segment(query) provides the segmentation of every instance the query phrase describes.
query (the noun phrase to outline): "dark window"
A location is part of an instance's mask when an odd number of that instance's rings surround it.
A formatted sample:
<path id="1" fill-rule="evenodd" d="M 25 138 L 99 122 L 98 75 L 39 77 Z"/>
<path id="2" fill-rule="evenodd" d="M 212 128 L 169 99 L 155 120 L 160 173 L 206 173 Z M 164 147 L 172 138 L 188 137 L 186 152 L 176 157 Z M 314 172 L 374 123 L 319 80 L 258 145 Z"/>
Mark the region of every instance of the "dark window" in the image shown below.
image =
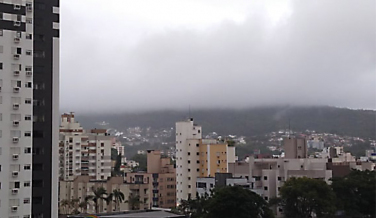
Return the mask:
<path id="1" fill-rule="evenodd" d="M 206 183 L 200 182 L 198 182 L 197 185 L 198 188 L 206 188 Z"/>
<path id="2" fill-rule="evenodd" d="M 44 58 L 45 56 L 45 51 L 35 50 L 34 53 L 34 57 L 39 58 Z"/>
<path id="3" fill-rule="evenodd" d="M 18 54 L 22 54 L 22 48 L 17 48 L 16 53 Z"/>
<path id="4" fill-rule="evenodd" d="M 24 153 L 28 154 L 31 153 L 31 147 L 27 147 L 24 149 Z"/>
<path id="5" fill-rule="evenodd" d="M 196 147 L 199 147 L 199 144 L 196 144 Z"/>
<path id="6" fill-rule="evenodd" d="M 188 164 L 190 164 L 190 160 L 188 160 Z"/>
<path id="7" fill-rule="evenodd" d="M 35 204 L 43 204 L 43 198 L 41 197 L 33 197 L 32 199 L 32 203 Z"/>
<path id="8" fill-rule="evenodd" d="M 201 162 L 198 160 L 195 162 L 198 164 Z"/>
<path id="9" fill-rule="evenodd" d="M 264 176 L 264 180 L 267 180 L 267 176 Z"/>
<path id="10" fill-rule="evenodd" d="M 195 154 L 199 155 L 199 152 L 198 152 Z"/>
<path id="11" fill-rule="evenodd" d="M 190 152 L 188 152 L 188 155 L 190 155 Z"/>
<path id="12" fill-rule="evenodd" d="M 278 177 L 278 181 L 281 181 L 281 177 Z"/>
<path id="13" fill-rule="evenodd" d="M 33 131 L 33 137 L 36 138 L 43 138 L 44 136 L 44 135 L 43 131 L 41 131 L 35 130 L 37 131 Z"/>
<path id="14" fill-rule="evenodd" d="M 33 164 L 33 170 L 36 171 L 43 171 L 43 164 L 37 163 L 39 164 Z"/>
<path id="15" fill-rule="evenodd" d="M 14 188 L 20 188 L 20 182 L 15 182 L 14 184 Z"/>
<path id="16" fill-rule="evenodd" d="M 32 185 L 34 187 L 43 187 L 43 180 L 33 180 Z"/>
<path id="17" fill-rule="evenodd" d="M 265 185 L 264 190 L 268 190 L 268 187 L 266 186 Z"/>
<path id="18" fill-rule="evenodd" d="M 198 167 L 196 171 L 199 172 L 199 168 Z"/>
<path id="19" fill-rule="evenodd" d="M 0 70 L 4 69 L 3 68 L 3 63 L 0 63 Z"/>

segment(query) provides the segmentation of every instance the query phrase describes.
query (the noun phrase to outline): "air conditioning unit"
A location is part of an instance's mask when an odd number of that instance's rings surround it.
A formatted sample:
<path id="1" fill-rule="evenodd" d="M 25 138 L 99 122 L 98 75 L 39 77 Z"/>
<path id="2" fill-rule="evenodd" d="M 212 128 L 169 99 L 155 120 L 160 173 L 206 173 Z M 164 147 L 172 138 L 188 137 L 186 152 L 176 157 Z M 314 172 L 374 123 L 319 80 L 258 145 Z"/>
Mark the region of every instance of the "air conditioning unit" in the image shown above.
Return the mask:
<path id="1" fill-rule="evenodd" d="M 12 190 L 12 194 L 15 194 L 13 195 L 18 194 L 19 190 L 20 189 L 15 188 L 13 189 Z"/>
<path id="2" fill-rule="evenodd" d="M 13 171 L 12 174 L 13 177 L 17 177 L 19 173 L 18 171 Z"/>
<path id="3" fill-rule="evenodd" d="M 14 76 L 19 76 L 20 74 L 20 72 L 19 71 L 15 71 L 13 72 Z"/>
<path id="4" fill-rule="evenodd" d="M 28 77 L 32 76 L 32 71 L 26 71 L 26 76 L 30 76 Z"/>
<path id="5" fill-rule="evenodd" d="M 13 143 L 18 143 L 19 142 L 19 138 L 17 137 L 13 137 Z"/>
<path id="6" fill-rule="evenodd" d="M 18 208 L 18 206 L 12 206 L 11 209 L 12 212 L 17 212 Z"/>
<path id="7" fill-rule="evenodd" d="M 15 37 L 14 40 L 15 43 L 19 43 L 20 42 L 20 38 L 19 37 Z"/>
<path id="8" fill-rule="evenodd" d="M 13 160 L 18 160 L 19 156 L 19 154 L 13 154 L 12 156 Z"/>
<path id="9" fill-rule="evenodd" d="M 19 54 L 14 54 L 13 56 L 15 60 L 19 60 L 20 56 Z"/>
<path id="10" fill-rule="evenodd" d="M 13 109 L 16 110 L 20 109 L 19 108 L 19 104 L 18 103 L 14 103 L 13 105 Z"/>
<path id="11" fill-rule="evenodd" d="M 14 21 L 14 26 L 19 27 L 21 26 L 21 21 Z"/>
<path id="12" fill-rule="evenodd" d="M 19 126 L 20 121 L 18 120 L 14 120 L 13 122 L 13 126 Z"/>
<path id="13" fill-rule="evenodd" d="M 17 4 L 14 5 L 14 10 L 20 10 L 21 9 L 21 5 Z"/>

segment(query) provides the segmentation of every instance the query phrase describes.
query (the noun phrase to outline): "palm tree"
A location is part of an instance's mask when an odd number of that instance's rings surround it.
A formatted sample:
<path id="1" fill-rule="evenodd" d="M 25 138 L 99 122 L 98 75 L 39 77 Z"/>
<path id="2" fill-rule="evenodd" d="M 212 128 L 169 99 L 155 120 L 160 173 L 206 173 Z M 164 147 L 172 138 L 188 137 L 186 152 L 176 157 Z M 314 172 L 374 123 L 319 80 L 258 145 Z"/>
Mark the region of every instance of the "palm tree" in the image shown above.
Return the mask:
<path id="1" fill-rule="evenodd" d="M 81 213 L 85 213 L 87 209 L 88 201 L 87 202 L 85 198 L 84 201 L 80 202 L 78 205 L 78 206 L 81 210 L 80 209 Z"/>
<path id="2" fill-rule="evenodd" d="M 79 213 L 78 209 L 79 205 L 79 199 L 73 199 L 68 203 L 70 203 L 70 207 L 73 208 L 73 211 L 70 213 L 77 214 Z"/>
<path id="3" fill-rule="evenodd" d="M 121 210 L 120 209 L 120 203 L 122 203 L 123 202 L 125 198 L 124 194 L 119 190 L 121 189 L 115 189 L 111 194 L 113 195 L 115 204 L 115 211 Z"/>
<path id="4" fill-rule="evenodd" d="M 95 208 L 96 213 L 99 213 L 99 204 L 100 200 L 105 200 L 106 198 L 107 193 L 105 188 L 101 186 L 101 187 L 96 188 L 93 186 L 90 188 L 94 195 L 89 195 L 85 197 L 85 201 L 89 201 L 89 200 L 93 201 Z"/>
<path id="5" fill-rule="evenodd" d="M 128 203 L 131 208 L 131 210 L 135 210 L 140 208 L 140 203 L 143 203 L 140 201 L 140 197 L 137 195 L 130 194 L 128 200 L 124 202 L 127 203 Z"/>
<path id="6" fill-rule="evenodd" d="M 71 205 L 70 200 L 66 199 L 62 199 L 64 200 L 61 200 L 60 204 L 61 208 L 63 214 L 67 214 L 66 215 L 70 213 L 70 207 Z"/>

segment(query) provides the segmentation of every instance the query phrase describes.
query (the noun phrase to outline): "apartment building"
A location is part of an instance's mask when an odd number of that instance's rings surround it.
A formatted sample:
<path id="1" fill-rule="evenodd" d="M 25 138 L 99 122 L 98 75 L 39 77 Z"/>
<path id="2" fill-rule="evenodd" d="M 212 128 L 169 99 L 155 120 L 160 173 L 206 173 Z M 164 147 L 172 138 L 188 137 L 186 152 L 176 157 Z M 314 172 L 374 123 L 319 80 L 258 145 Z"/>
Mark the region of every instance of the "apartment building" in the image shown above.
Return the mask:
<path id="1" fill-rule="evenodd" d="M 112 201 L 107 204 L 105 201 L 101 200 L 99 202 L 99 213 L 106 212 L 121 211 L 132 210 L 132 205 L 136 209 L 142 210 L 150 208 L 151 201 L 150 194 L 150 187 L 146 179 L 138 181 L 133 183 L 126 183 L 123 177 L 112 177 L 107 180 L 94 180 L 89 177 L 91 176 L 77 176 L 72 180 L 60 181 L 60 201 L 65 200 L 69 200 L 78 199 L 80 203 L 85 201 L 86 197 L 94 194 L 92 190 L 101 187 L 105 189 L 107 193 L 111 193 L 115 190 L 119 190 L 123 193 L 125 198 L 123 202 L 120 203 L 118 208 L 115 210 L 115 203 Z M 81 212 L 86 213 L 96 213 L 95 208 L 92 202 L 89 202 L 85 207 L 81 209 Z M 131 202 L 131 198 L 137 198 L 139 202 L 138 201 L 134 206 Z"/>
<path id="2" fill-rule="evenodd" d="M 192 118 L 185 121 L 177 122 L 176 125 L 176 174 L 177 204 L 182 200 L 186 200 L 189 196 L 193 198 L 196 196 L 196 186 L 197 178 L 202 177 L 214 177 L 215 173 L 224 173 L 228 172 L 228 164 L 235 161 L 235 147 L 228 146 L 226 142 L 220 141 L 213 139 L 202 139 L 202 127 L 195 124 L 194 123 Z"/>
<path id="3" fill-rule="evenodd" d="M 294 158 L 307 158 L 308 156 L 307 144 L 307 140 L 306 139 L 302 137 L 289 136 L 283 138 L 283 146 L 285 153 L 285 158 L 291 159 Z"/>
<path id="4" fill-rule="evenodd" d="M 0 193 L 0 217 L 57 217 L 57 211 L 57 169 L 58 165 L 57 160 L 52 157 L 57 155 L 57 147 L 51 146 L 58 143 L 59 73 L 59 0 L 0 0 L 0 132 L 1 170 L 0 182 L 1 186 Z"/>
<path id="5" fill-rule="evenodd" d="M 204 195 L 210 196 L 211 192 L 214 188 L 218 188 L 226 186 L 240 186 L 246 189 L 252 190 L 252 184 L 248 182 L 247 178 L 241 177 L 233 177 L 232 173 L 215 173 L 215 177 L 203 177 L 197 178 L 196 188 L 198 196 L 206 196 Z"/>
<path id="6" fill-rule="evenodd" d="M 126 173 L 126 181 L 130 183 L 137 183 L 145 181 L 149 184 L 151 204 L 152 207 L 168 208 L 172 208 L 176 206 L 176 172 L 174 166 L 171 162 L 171 159 L 167 157 L 162 157 L 161 152 L 154 150 L 147 150 L 147 172 L 138 172 Z"/>
<path id="7" fill-rule="evenodd" d="M 113 142 L 113 137 L 109 136 L 104 129 L 94 129 L 87 131 L 84 130 L 79 123 L 75 121 L 75 117 L 73 113 L 61 115 L 59 151 L 59 172 L 60 180 L 72 180 L 77 176 L 89 176 L 90 179 L 103 180 L 111 176 L 111 150 Z"/>

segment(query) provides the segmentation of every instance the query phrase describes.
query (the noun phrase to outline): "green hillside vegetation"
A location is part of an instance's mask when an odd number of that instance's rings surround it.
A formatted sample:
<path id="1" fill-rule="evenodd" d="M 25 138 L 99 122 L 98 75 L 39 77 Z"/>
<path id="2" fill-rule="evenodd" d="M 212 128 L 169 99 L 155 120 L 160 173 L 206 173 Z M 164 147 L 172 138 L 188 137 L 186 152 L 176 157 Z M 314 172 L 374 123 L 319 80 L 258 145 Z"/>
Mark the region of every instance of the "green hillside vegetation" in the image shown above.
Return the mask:
<path id="1" fill-rule="evenodd" d="M 216 109 L 208 110 L 196 110 L 191 112 L 191 116 L 195 118 L 195 122 L 203 126 L 204 134 L 215 131 L 219 134 L 234 134 L 248 136 L 261 135 L 270 132 L 288 128 L 289 119 L 292 130 L 296 131 L 313 130 L 341 135 L 355 136 L 363 138 L 375 139 L 376 126 L 375 121 L 376 115 L 376 111 L 366 110 L 354 110 L 342 108 L 328 107 L 260 107 L 240 110 L 232 110 L 228 109 L 224 110 Z M 121 130 L 134 126 L 158 128 L 167 128 L 175 126 L 175 122 L 188 118 L 188 113 L 183 111 L 153 111 L 155 112 L 107 114 L 98 114 L 92 115 L 76 114 L 78 121 L 82 123 L 84 127 L 90 128 L 94 127 L 96 122 L 103 121 L 109 122 L 111 127 Z"/>

